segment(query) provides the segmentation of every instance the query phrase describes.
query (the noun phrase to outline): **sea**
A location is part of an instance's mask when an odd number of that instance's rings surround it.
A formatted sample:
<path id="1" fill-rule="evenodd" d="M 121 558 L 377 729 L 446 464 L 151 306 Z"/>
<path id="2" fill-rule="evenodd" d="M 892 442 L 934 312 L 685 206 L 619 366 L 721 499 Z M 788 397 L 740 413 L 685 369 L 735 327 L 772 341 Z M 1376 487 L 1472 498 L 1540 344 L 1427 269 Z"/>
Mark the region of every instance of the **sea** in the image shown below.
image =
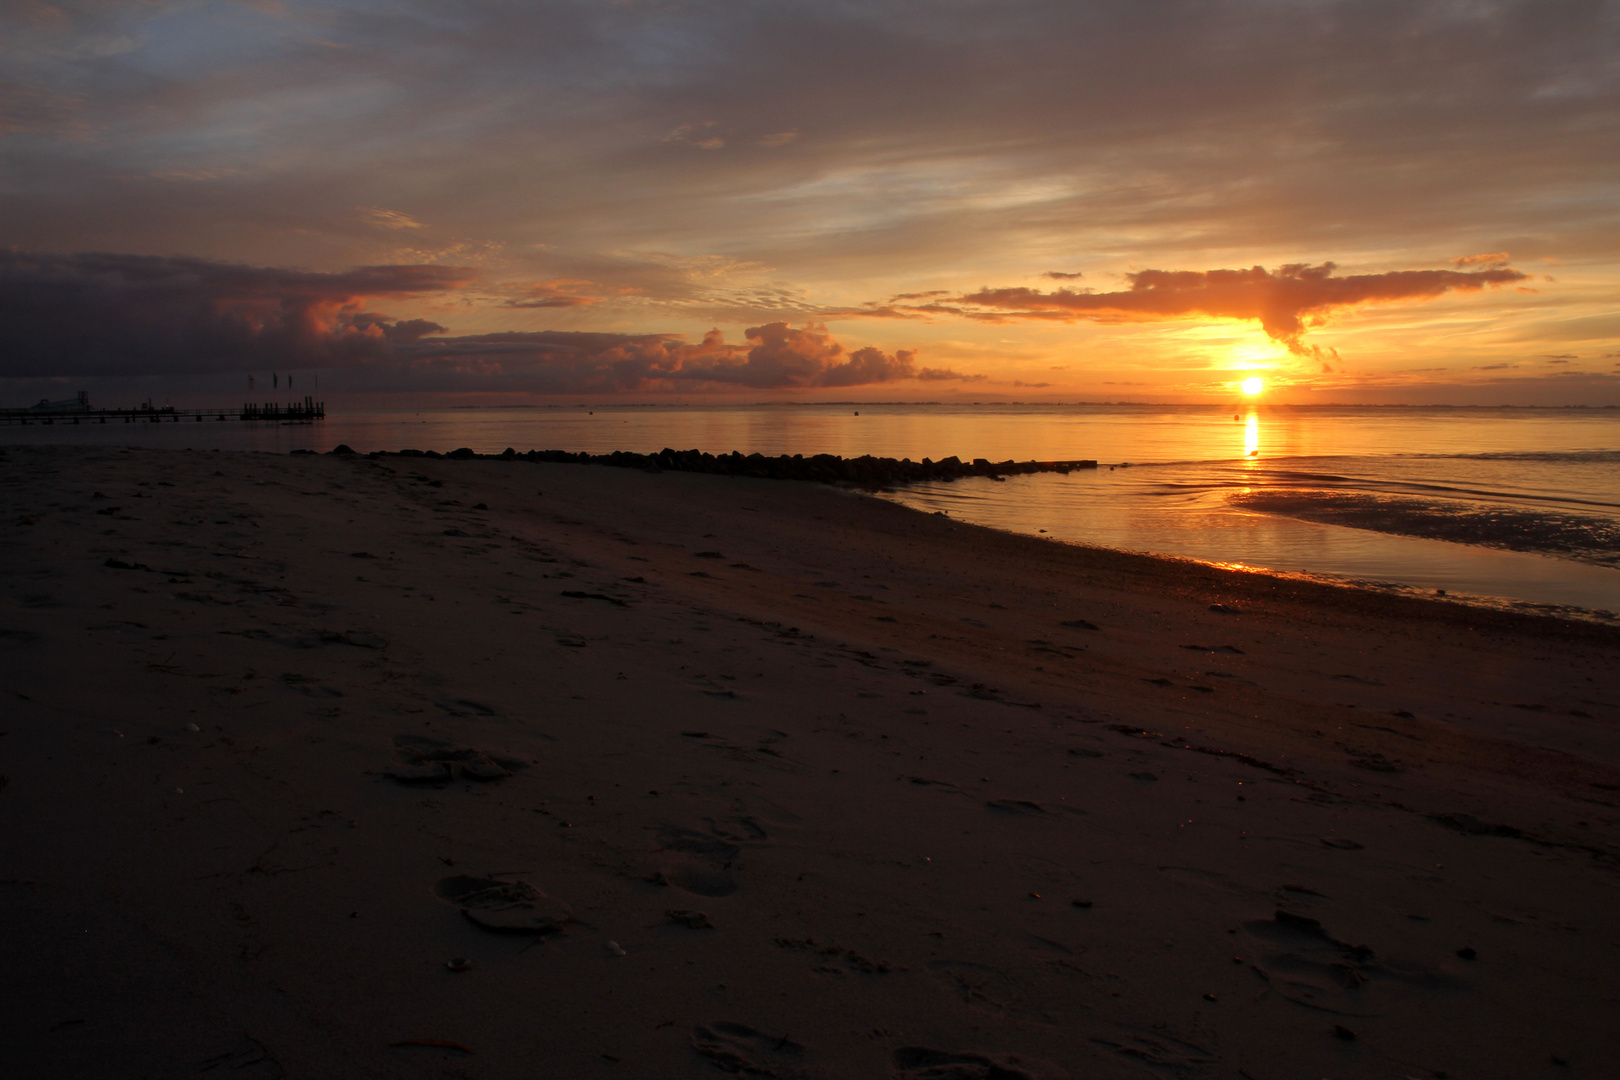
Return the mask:
<path id="1" fill-rule="evenodd" d="M 1387 591 L 1446 596 L 1453 601 L 1540 610 L 1611 623 L 1620 616 L 1620 408 L 935 404 L 606 405 L 344 412 L 314 423 L 54 423 L 0 428 L 0 443 L 55 443 L 285 452 L 346 444 L 358 451 L 413 449 L 657 451 L 665 447 L 723 453 L 870 455 L 910 459 L 1096 460 L 1097 470 L 922 483 L 876 493 L 880 497 L 955 519 L 1067 543 L 1103 546 Z"/>

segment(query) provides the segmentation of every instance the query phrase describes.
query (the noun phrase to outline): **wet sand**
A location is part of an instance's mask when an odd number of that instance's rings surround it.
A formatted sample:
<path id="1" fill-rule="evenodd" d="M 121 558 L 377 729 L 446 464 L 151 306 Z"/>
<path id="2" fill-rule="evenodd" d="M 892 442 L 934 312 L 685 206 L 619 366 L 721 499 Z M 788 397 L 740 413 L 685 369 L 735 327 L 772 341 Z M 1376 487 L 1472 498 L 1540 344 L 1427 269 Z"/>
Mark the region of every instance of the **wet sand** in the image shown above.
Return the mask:
<path id="1" fill-rule="evenodd" d="M 1612 1076 L 1620 949 L 1620 632 L 1293 582 L 992 532 L 821 485 L 518 462 L 11 447 L 0 464 L 0 732 L 0 1008 L 8 1073 L 51 1076 L 694 1077 L 721 1076 L 963 1078 Z"/>

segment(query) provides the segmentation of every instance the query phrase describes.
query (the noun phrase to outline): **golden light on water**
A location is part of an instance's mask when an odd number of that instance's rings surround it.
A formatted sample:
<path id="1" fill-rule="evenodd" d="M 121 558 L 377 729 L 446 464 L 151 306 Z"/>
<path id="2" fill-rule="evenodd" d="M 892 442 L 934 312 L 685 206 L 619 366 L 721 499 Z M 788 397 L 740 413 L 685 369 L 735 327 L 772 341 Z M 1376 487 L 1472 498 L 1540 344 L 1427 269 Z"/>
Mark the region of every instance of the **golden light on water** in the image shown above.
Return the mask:
<path id="1" fill-rule="evenodd" d="M 1255 396 L 1261 393 L 1264 387 L 1263 379 L 1256 377 L 1250 377 L 1241 381 L 1240 386 L 1243 393 L 1248 396 Z"/>
<path id="2" fill-rule="evenodd" d="M 1251 411 L 1246 418 L 1244 443 L 1245 457 L 1253 458 L 1258 456 L 1259 448 L 1259 434 L 1258 415 Z"/>

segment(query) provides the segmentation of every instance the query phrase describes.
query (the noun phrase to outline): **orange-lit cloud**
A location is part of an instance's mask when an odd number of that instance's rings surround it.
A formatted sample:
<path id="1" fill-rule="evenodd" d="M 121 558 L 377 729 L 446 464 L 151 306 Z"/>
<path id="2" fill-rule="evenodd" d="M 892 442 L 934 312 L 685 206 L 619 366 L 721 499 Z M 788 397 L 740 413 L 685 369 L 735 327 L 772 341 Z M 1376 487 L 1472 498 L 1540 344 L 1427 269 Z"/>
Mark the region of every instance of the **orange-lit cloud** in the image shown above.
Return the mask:
<path id="1" fill-rule="evenodd" d="M 917 311 L 954 314 L 981 321 L 1002 322 L 1029 320 L 1124 322 L 1208 317 L 1258 321 L 1268 335 L 1298 353 L 1311 352 L 1302 341 L 1307 319 L 1321 320 L 1337 309 L 1372 303 L 1433 299 L 1451 291 L 1472 291 L 1526 279 L 1525 273 L 1505 267 L 1477 270 L 1416 270 L 1334 277 L 1335 264 L 1325 261 L 1322 265 L 1288 264 L 1272 272 L 1258 266 L 1245 270 L 1177 271 L 1149 270 L 1128 274 L 1129 290 L 1103 293 L 1062 289 L 1046 292 L 1025 287 L 986 289 L 961 296 L 952 303 L 919 305 Z"/>

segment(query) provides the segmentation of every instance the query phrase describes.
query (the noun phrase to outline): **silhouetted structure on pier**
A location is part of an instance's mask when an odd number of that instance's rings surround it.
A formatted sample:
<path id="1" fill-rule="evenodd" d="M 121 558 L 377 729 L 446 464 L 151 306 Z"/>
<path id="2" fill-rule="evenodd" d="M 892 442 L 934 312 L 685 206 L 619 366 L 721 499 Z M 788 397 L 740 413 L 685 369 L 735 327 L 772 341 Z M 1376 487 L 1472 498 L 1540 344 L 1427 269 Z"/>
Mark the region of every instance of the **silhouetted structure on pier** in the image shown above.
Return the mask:
<path id="1" fill-rule="evenodd" d="M 119 422 L 128 423 L 166 423 L 238 420 L 289 423 L 304 423 L 325 419 L 325 404 L 307 396 L 299 403 L 245 403 L 238 409 L 204 409 L 178 410 L 171 406 L 155 407 L 149 401 L 133 409 L 91 409 L 87 392 L 80 392 L 77 398 L 58 402 L 43 401 L 29 408 L 0 410 L 0 424 L 70 424 Z"/>

